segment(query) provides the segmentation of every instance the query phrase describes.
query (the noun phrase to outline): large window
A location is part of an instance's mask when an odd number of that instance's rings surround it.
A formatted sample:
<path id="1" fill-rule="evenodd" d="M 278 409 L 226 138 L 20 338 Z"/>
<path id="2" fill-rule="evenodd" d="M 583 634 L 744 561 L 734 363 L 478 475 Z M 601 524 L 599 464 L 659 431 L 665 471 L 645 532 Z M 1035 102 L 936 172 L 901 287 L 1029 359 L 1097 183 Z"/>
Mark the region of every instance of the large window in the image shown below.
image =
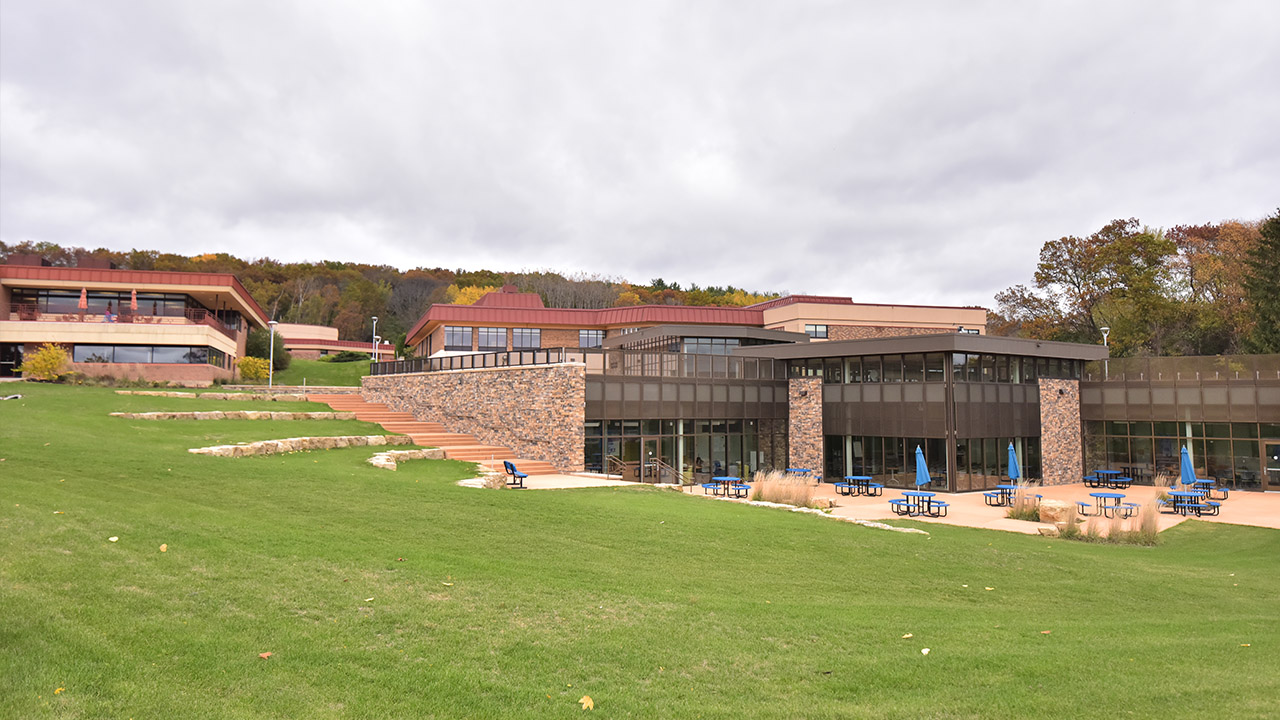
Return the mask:
<path id="1" fill-rule="evenodd" d="M 228 357 L 224 352 L 211 347 L 193 346 L 108 345 L 76 344 L 72 350 L 72 361 L 79 363 L 137 363 L 160 364 L 208 364 L 225 368 L 229 368 Z"/>
<path id="2" fill-rule="evenodd" d="M 605 335 L 605 330 L 579 330 L 579 348 L 598 348 L 602 346 Z"/>
<path id="3" fill-rule="evenodd" d="M 515 350 L 523 350 L 536 349 L 541 348 L 540 329 L 535 328 L 514 328 L 512 331 L 512 348 Z"/>
<path id="4" fill-rule="evenodd" d="M 472 327 L 445 326 L 445 351 L 472 351 Z"/>
<path id="5" fill-rule="evenodd" d="M 478 346 L 480 351 L 504 351 L 507 349 L 506 338 L 506 328 L 492 327 L 480 327 L 478 330 Z"/>
<path id="6" fill-rule="evenodd" d="M 805 324 L 805 333 L 810 337 L 823 339 L 828 338 L 828 326 L 825 324 Z"/>

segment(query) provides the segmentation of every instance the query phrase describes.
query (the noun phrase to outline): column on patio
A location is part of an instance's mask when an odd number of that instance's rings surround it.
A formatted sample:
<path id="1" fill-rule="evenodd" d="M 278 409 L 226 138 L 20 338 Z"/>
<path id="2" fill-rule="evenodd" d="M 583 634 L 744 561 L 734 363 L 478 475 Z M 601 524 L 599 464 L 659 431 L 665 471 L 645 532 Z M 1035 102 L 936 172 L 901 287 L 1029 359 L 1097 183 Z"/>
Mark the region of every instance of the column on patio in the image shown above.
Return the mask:
<path id="1" fill-rule="evenodd" d="M 789 448 L 788 467 L 810 468 L 816 476 L 823 473 L 823 443 L 824 439 L 822 395 L 822 377 L 799 377 L 789 379 L 788 386 L 789 414 L 788 430 Z"/>
<path id="2" fill-rule="evenodd" d="M 1059 485 L 1080 482 L 1083 475 L 1083 448 L 1079 380 L 1039 378 L 1039 383 L 1042 472 L 1044 485 Z"/>

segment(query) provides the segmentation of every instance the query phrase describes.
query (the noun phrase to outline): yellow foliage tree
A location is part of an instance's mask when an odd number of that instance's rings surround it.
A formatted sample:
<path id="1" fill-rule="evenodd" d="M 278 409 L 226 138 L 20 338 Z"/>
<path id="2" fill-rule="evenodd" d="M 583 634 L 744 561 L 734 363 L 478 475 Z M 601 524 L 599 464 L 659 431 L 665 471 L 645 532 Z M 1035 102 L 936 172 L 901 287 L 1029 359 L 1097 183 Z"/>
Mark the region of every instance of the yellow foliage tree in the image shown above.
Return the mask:
<path id="1" fill-rule="evenodd" d="M 269 360 L 261 358 L 246 356 L 239 359 L 238 366 L 242 380 L 267 380 L 269 372 Z"/>
<path id="2" fill-rule="evenodd" d="M 641 305 L 641 299 L 636 292 L 629 290 L 620 293 L 614 303 L 614 307 L 627 307 Z"/>
<path id="3" fill-rule="evenodd" d="M 67 373 L 67 366 L 69 358 L 65 349 L 60 346 L 51 344 L 45 344 L 40 347 L 28 357 L 24 358 L 23 363 L 19 369 L 26 378 L 49 382 L 55 381 Z"/>
<path id="4" fill-rule="evenodd" d="M 464 305 L 472 305 L 482 297 L 488 293 L 497 291 L 499 288 L 495 286 L 472 286 L 460 288 L 455 284 L 449 286 L 446 290 L 446 299 L 449 304 Z"/>

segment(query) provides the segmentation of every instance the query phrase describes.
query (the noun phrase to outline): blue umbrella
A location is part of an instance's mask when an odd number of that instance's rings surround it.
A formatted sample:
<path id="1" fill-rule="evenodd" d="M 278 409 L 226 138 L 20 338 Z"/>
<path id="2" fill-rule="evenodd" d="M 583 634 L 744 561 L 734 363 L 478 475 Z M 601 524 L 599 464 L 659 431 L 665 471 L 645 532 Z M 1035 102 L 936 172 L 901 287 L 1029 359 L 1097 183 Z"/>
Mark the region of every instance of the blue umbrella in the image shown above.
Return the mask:
<path id="1" fill-rule="evenodd" d="M 1184 485 L 1193 485 L 1197 478 L 1188 449 L 1185 445 L 1181 450 L 1181 462 L 1180 466 L 1181 482 Z"/>
<path id="2" fill-rule="evenodd" d="M 1021 474 L 1016 452 L 1013 444 L 1011 441 L 1008 448 L 1008 477 L 1012 480 L 1016 481 L 1020 478 Z"/>
<path id="3" fill-rule="evenodd" d="M 916 466 L 916 486 L 921 487 L 930 484 L 932 480 L 928 470 L 923 452 L 918 445 L 915 452 Z"/>

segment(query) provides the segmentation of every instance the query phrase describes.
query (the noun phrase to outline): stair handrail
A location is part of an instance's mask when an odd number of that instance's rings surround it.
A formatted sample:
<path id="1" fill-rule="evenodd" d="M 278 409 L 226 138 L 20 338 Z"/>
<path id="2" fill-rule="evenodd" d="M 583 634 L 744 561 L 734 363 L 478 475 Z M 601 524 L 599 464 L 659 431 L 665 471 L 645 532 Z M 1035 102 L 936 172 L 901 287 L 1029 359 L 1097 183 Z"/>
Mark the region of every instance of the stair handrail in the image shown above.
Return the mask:
<path id="1" fill-rule="evenodd" d="M 678 482 L 683 485 L 683 478 L 676 468 L 660 459 L 651 459 L 645 462 L 654 468 L 655 481 L 662 483 L 664 476 L 671 478 L 665 482 Z"/>
<path id="2" fill-rule="evenodd" d="M 609 455 L 605 457 L 605 475 L 617 475 L 624 478 L 629 465 L 616 455 Z"/>

